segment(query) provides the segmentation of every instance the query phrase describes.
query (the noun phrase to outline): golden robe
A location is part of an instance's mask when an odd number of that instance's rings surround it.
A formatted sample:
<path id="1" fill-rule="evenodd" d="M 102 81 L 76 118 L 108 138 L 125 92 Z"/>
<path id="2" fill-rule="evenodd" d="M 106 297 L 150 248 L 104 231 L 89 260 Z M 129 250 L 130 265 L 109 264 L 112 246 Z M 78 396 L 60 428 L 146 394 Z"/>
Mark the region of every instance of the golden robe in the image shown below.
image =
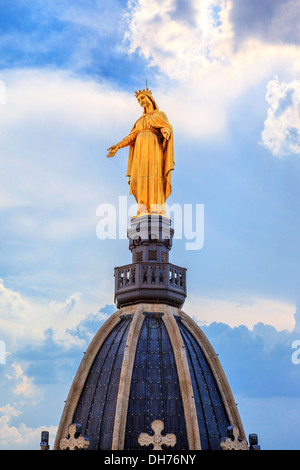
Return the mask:
<path id="1" fill-rule="evenodd" d="M 171 178 L 174 167 L 174 149 L 173 130 L 165 113 L 156 109 L 152 112 L 143 114 L 135 123 L 130 133 L 122 142 L 122 147 L 130 145 L 127 170 L 128 181 L 130 188 L 130 194 L 133 194 L 139 206 L 144 206 L 143 212 L 162 212 L 166 200 L 171 192 Z M 168 140 L 163 137 L 162 132 L 165 128 L 170 132 L 170 136 Z"/>

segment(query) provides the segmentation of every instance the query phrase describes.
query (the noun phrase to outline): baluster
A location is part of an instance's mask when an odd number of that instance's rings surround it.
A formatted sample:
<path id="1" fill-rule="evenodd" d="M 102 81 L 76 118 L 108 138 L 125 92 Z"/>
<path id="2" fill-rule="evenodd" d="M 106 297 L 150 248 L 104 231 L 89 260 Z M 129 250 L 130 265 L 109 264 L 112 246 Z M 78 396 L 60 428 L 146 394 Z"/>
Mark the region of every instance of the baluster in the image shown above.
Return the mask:
<path id="1" fill-rule="evenodd" d="M 131 268 L 131 275 L 130 277 L 131 281 L 131 285 L 135 285 L 135 268 Z"/>
<path id="2" fill-rule="evenodd" d="M 124 282 L 124 270 L 120 270 L 120 275 L 119 284 L 119 288 L 123 288 Z"/>
<path id="3" fill-rule="evenodd" d="M 180 277 L 179 275 L 180 284 L 181 285 L 179 285 L 182 290 L 183 286 L 183 273 L 184 272 L 180 271 Z"/>
<path id="4" fill-rule="evenodd" d="M 125 283 L 126 288 L 128 285 L 129 287 L 129 269 L 127 268 L 125 272 L 126 272 Z"/>
<path id="5" fill-rule="evenodd" d="M 174 281 L 175 287 L 178 287 L 178 270 L 175 270 L 174 277 L 175 278 Z"/>
<path id="6" fill-rule="evenodd" d="M 169 283 L 172 287 L 173 286 L 174 276 L 174 272 L 173 268 L 169 268 Z"/>
<path id="7" fill-rule="evenodd" d="M 155 284 L 156 282 L 155 276 L 156 268 L 157 267 L 153 266 L 151 268 L 151 284 Z"/>
<path id="8" fill-rule="evenodd" d="M 143 282 L 144 284 L 148 282 L 148 268 L 147 266 L 143 266 L 143 272 L 142 274 L 143 278 Z"/>
<path id="9" fill-rule="evenodd" d="M 164 282 L 164 267 L 162 266 L 160 266 L 159 271 L 159 284 L 163 284 Z"/>

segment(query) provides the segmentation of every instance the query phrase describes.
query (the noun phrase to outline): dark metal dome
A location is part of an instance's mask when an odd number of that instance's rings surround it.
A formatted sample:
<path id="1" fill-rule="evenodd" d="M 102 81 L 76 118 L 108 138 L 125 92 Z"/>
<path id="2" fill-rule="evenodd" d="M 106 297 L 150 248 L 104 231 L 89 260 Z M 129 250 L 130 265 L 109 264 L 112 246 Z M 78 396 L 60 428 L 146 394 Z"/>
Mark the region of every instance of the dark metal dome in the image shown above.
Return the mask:
<path id="1" fill-rule="evenodd" d="M 140 445 L 139 438 L 142 432 L 153 436 L 152 423 L 157 420 L 162 421 L 164 428 L 162 435 L 171 434 L 177 438 L 173 448 L 178 450 L 195 449 L 212 450 L 219 449 L 221 438 L 227 435 L 227 426 L 236 425 L 240 428 L 240 436 L 244 436 L 240 418 L 225 376 L 215 353 L 203 333 L 193 320 L 179 309 L 165 305 L 156 306 L 149 304 L 140 304 L 135 312 L 132 307 L 126 307 L 116 312 L 103 326 L 96 335 L 84 357 L 73 383 L 58 430 L 55 446 L 58 449 L 60 440 L 68 435 L 68 427 L 72 422 L 81 425 L 81 432 L 89 442 L 88 450 L 99 450 L 114 449 L 135 450 L 148 448 Z"/>

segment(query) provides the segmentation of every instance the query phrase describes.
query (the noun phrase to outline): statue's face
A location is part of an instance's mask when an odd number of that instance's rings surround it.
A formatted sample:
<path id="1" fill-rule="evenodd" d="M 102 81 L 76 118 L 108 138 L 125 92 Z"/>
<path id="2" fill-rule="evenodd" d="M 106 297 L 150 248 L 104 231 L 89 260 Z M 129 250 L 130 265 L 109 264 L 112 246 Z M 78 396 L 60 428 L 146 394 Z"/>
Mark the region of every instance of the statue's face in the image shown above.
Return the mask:
<path id="1" fill-rule="evenodd" d="M 144 94 L 140 94 L 137 98 L 138 101 L 141 106 L 141 107 L 145 108 L 151 104 L 151 100 L 145 95 Z"/>

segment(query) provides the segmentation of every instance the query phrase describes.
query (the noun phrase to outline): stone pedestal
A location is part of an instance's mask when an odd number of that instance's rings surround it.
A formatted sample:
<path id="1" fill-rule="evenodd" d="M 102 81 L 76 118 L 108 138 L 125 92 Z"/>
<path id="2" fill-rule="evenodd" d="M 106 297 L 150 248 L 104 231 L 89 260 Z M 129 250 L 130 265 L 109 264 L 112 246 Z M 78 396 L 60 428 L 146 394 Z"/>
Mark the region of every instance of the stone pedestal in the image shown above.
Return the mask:
<path id="1" fill-rule="evenodd" d="M 169 262 L 169 251 L 171 250 L 174 231 L 171 227 L 171 220 L 167 217 L 156 215 L 147 215 L 134 218 L 131 220 L 131 224 L 128 229 L 127 234 L 129 241 L 129 248 L 132 253 L 132 262 L 143 261 L 148 261 Z"/>
<path id="2" fill-rule="evenodd" d="M 171 227 L 171 220 L 167 217 L 156 215 L 147 215 L 134 218 L 131 220 L 131 224 L 128 230 L 129 248 L 132 254 L 132 263 L 127 265 L 115 268 L 115 301 L 117 308 L 135 304 L 142 302 L 153 303 L 163 303 L 181 308 L 186 298 L 186 269 L 169 263 L 169 253 L 171 249 L 174 231 Z"/>

